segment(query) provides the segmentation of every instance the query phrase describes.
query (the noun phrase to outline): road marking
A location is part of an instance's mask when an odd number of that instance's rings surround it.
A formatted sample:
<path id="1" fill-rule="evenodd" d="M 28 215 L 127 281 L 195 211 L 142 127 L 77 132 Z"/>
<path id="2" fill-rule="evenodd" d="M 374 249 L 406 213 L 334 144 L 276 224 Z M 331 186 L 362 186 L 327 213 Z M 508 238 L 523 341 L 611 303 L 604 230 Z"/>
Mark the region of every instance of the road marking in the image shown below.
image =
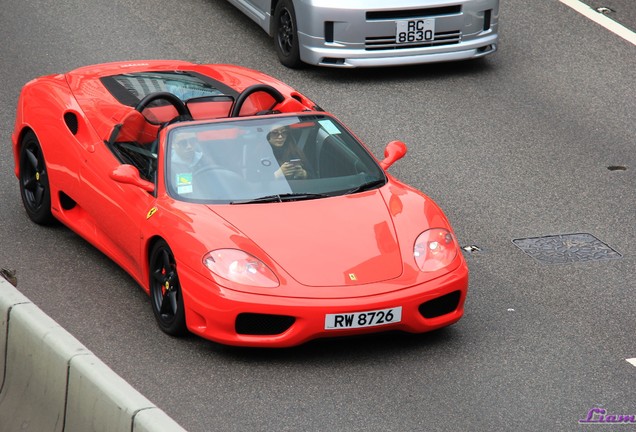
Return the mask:
<path id="1" fill-rule="evenodd" d="M 634 366 L 636 366 L 636 358 L 632 358 L 631 359 L 627 359 L 625 360 Z"/>
<path id="2" fill-rule="evenodd" d="M 611 31 L 636 46 L 636 33 L 604 15 L 600 13 L 578 0 L 558 0 L 562 3 L 568 6 L 600 25 Z"/>

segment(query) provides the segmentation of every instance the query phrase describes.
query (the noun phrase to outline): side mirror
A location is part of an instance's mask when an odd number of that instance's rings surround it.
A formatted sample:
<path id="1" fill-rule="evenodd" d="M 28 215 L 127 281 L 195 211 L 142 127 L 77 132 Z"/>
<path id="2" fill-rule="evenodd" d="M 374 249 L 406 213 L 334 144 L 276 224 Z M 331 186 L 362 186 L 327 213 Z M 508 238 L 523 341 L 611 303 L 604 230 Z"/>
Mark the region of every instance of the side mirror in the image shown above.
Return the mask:
<path id="1" fill-rule="evenodd" d="M 141 178 L 138 169 L 131 165 L 127 164 L 123 164 L 114 169 L 110 176 L 113 180 L 119 183 L 133 185 L 138 187 L 150 193 L 154 192 L 155 188 L 154 184 L 148 181 Z"/>
<path id="2" fill-rule="evenodd" d="M 388 143 L 385 149 L 384 154 L 385 158 L 380 162 L 380 166 L 385 170 L 389 168 L 395 162 L 403 157 L 407 152 L 407 147 L 405 143 L 399 140 L 395 140 Z"/>

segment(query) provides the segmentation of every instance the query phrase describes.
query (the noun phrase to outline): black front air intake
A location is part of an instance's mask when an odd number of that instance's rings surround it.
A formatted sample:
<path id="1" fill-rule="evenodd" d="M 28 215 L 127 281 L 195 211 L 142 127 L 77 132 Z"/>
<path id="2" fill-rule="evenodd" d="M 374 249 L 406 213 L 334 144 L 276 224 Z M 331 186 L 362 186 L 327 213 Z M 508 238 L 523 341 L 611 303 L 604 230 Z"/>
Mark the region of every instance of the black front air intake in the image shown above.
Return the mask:
<path id="1" fill-rule="evenodd" d="M 435 318 L 455 311 L 459 305 L 461 295 L 461 291 L 455 291 L 424 303 L 419 306 L 419 313 L 426 318 Z"/>
<path id="2" fill-rule="evenodd" d="M 366 13 L 366 17 L 367 21 L 382 20 L 414 19 L 449 15 L 455 15 L 461 13 L 461 5 L 455 5 L 453 6 L 438 7 L 430 8 L 426 8 L 403 10 L 375 11 L 370 11 Z"/>
<path id="3" fill-rule="evenodd" d="M 295 322 L 295 318 L 290 316 L 250 313 L 242 313 L 237 316 L 235 327 L 237 334 L 251 335 L 274 335 L 281 334 L 292 326 Z"/>

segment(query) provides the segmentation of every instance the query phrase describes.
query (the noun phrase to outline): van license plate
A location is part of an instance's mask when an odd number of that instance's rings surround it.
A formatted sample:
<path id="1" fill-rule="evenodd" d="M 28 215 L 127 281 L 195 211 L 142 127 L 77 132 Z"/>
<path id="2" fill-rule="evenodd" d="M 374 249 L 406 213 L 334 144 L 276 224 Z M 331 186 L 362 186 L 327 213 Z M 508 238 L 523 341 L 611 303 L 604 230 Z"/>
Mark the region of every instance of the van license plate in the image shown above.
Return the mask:
<path id="1" fill-rule="evenodd" d="M 396 43 L 398 44 L 422 42 L 434 40 L 435 32 L 435 19 L 419 19 L 417 20 L 407 20 L 397 21 L 396 38 Z"/>

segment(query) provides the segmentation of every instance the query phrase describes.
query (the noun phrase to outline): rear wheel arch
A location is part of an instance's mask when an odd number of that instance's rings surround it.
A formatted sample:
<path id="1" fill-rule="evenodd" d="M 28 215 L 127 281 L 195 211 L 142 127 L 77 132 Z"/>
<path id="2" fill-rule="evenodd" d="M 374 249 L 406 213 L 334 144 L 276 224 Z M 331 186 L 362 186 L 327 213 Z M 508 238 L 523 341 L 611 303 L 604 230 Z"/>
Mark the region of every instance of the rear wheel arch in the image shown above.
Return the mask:
<path id="1" fill-rule="evenodd" d="M 269 25 L 269 35 L 270 37 L 274 37 L 276 28 L 275 26 L 274 15 L 276 7 L 280 0 L 274 0 L 271 2 L 269 14 L 270 12 Z"/>
<path id="2" fill-rule="evenodd" d="M 34 222 L 41 225 L 49 225 L 54 223 L 55 219 L 52 214 L 52 197 L 49 176 L 49 171 L 47 166 L 46 159 L 41 143 L 33 130 L 29 128 L 21 131 L 20 138 L 18 142 L 17 155 L 17 171 L 20 189 L 20 193 L 24 207 L 30 219 Z"/>
<path id="3" fill-rule="evenodd" d="M 29 126 L 23 126 L 19 134 L 18 142 L 21 143 L 25 135 L 30 132 L 37 136 L 38 135 L 34 133 L 36 132 Z"/>
<path id="4" fill-rule="evenodd" d="M 21 150 L 24 143 L 24 138 L 26 134 L 31 133 L 37 137 L 37 135 L 33 129 L 29 126 L 23 126 L 18 135 L 17 140 L 17 145 L 16 150 L 18 155 L 19 155 Z"/>

